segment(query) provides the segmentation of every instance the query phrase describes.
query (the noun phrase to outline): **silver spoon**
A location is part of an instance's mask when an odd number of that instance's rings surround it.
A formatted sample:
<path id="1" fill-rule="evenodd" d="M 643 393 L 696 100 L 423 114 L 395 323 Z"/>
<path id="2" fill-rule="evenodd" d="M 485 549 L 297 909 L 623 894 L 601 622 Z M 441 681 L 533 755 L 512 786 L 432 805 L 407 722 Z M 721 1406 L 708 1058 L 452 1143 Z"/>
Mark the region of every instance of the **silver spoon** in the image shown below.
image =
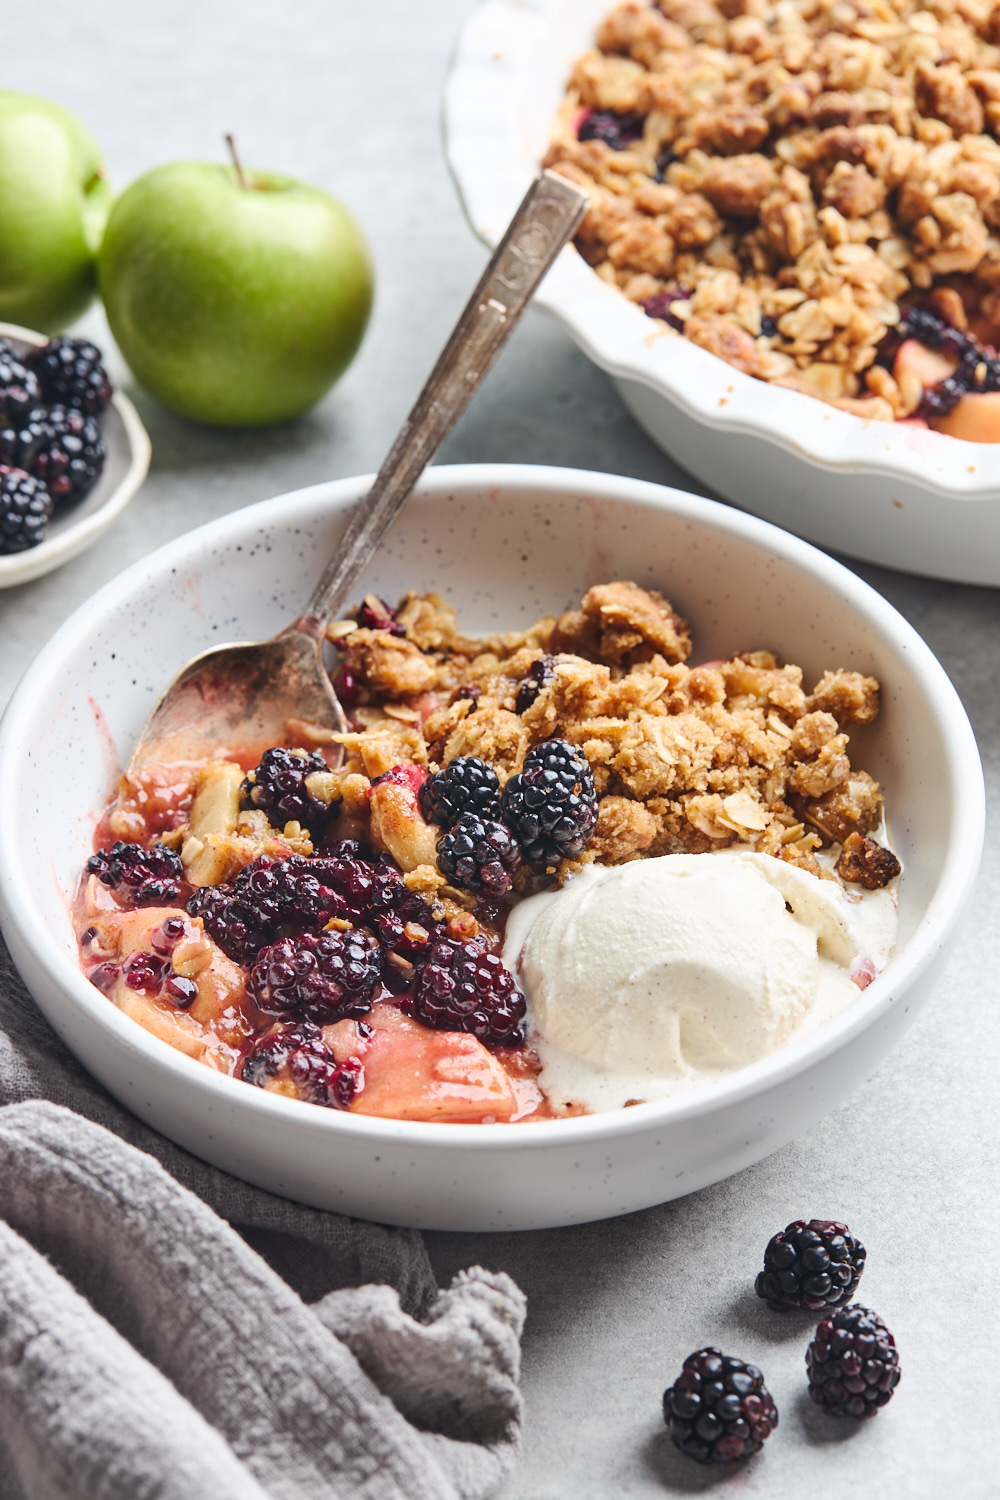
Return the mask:
<path id="1" fill-rule="evenodd" d="M 382 538 L 522 316 L 539 283 L 583 217 L 587 196 L 570 182 L 547 170 L 536 179 L 521 203 L 365 499 L 357 505 L 339 545 L 298 618 L 271 640 L 218 646 L 194 658 L 174 679 L 149 717 L 133 749 L 128 768 L 131 773 L 150 763 L 201 759 L 237 745 L 253 754 L 285 742 L 287 722 L 292 718 L 340 733 L 349 727 L 322 660 L 326 621 L 342 612 L 357 581 Z"/>

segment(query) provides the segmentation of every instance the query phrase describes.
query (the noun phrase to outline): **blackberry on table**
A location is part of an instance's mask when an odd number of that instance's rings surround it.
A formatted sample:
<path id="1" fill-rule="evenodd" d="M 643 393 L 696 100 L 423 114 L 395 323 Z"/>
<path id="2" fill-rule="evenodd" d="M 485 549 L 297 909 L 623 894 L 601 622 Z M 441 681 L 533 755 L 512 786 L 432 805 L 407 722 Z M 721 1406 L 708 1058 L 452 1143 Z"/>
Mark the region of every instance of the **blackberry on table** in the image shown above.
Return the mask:
<path id="1" fill-rule="evenodd" d="M 810 1398 L 827 1413 L 865 1419 L 872 1417 L 890 1400 L 900 1378 L 898 1355 L 893 1336 L 877 1313 L 858 1304 L 852 1304 L 821 1321 L 806 1354 Z"/>
<path id="2" fill-rule="evenodd" d="M 532 662 L 525 677 L 519 682 L 515 697 L 515 713 L 522 714 L 534 703 L 542 689 L 554 680 L 557 662 L 555 657 L 547 656 Z"/>
<path id="3" fill-rule="evenodd" d="M 864 1269 L 866 1250 L 845 1225 L 836 1221 L 793 1221 L 769 1241 L 764 1253 L 764 1269 L 756 1276 L 755 1293 L 776 1310 L 798 1308 L 819 1311 L 844 1305 L 851 1300 Z"/>
<path id="4" fill-rule="evenodd" d="M 271 825 L 281 831 L 288 822 L 297 822 L 312 833 L 321 831 L 329 819 L 330 808 L 311 793 L 306 784 L 307 778 L 315 773 L 329 770 L 319 751 L 308 754 L 278 747 L 265 750 L 259 765 L 248 773 L 240 788 L 240 809 L 258 809 L 265 812 Z"/>
<path id="5" fill-rule="evenodd" d="M 259 951 L 281 937 L 304 931 L 316 931 L 332 918 L 349 916 L 346 902 L 336 891 L 323 885 L 313 862 L 299 855 L 278 862 L 261 855 L 230 883 L 204 886 L 195 891 L 187 905 L 188 914 L 202 918 L 206 931 L 233 961 L 249 967 Z"/>
<path id="6" fill-rule="evenodd" d="M 110 849 L 98 851 L 87 860 L 87 873 L 96 875 L 100 881 L 134 906 L 170 905 L 178 900 L 184 875 L 181 859 L 177 853 L 162 843 L 154 843 L 149 849 L 137 844 L 118 841 Z"/>
<path id="7" fill-rule="evenodd" d="M 720 1463 L 752 1456 L 761 1449 L 765 1440 L 778 1425 L 778 1412 L 758 1368 L 734 1357 L 723 1355 L 719 1349 L 708 1346 L 688 1356 L 678 1379 L 663 1394 L 663 1411 L 672 1441 L 684 1454 L 704 1464 Z"/>
<path id="8" fill-rule="evenodd" d="M 300 1099 L 327 1107 L 346 1110 L 364 1086 L 364 1073 L 360 1061 L 354 1057 L 338 1064 L 335 1054 L 326 1043 L 318 1026 L 306 1023 L 281 1028 L 257 1040 L 243 1064 L 240 1076 L 250 1084 L 263 1088 L 272 1080 L 288 1081 Z"/>
<path id="9" fill-rule="evenodd" d="M 52 339 L 43 347 L 31 353 L 26 359 L 41 388 L 42 398 L 47 404 L 74 407 L 89 415 L 98 415 L 105 410 L 111 400 L 112 386 L 103 365 L 100 350 L 87 340 L 65 336 Z"/>
<path id="10" fill-rule="evenodd" d="M 363 931 L 335 929 L 286 937 L 260 951 L 251 969 L 246 988 L 260 1008 L 271 1014 L 322 1025 L 369 1012 L 385 959 L 377 941 Z"/>
<path id="11" fill-rule="evenodd" d="M 503 894 L 511 889 L 513 876 L 521 862 L 521 852 L 515 839 L 506 826 L 498 821 L 488 821 L 472 813 L 466 813 L 461 816 L 439 841 L 437 847 L 437 867 L 454 885 L 473 891 L 482 891 L 494 896 Z"/>
<path id="12" fill-rule="evenodd" d="M 13 554 L 28 550 L 41 542 L 54 507 L 52 498 L 45 485 L 20 468 L 0 463 L 0 554 Z"/>
<path id="13" fill-rule="evenodd" d="M 43 396 L 38 378 L 8 339 L 0 339 L 0 412 L 6 414 L 7 420 L 15 424 L 29 412 L 43 403 Z"/>
<path id="14" fill-rule="evenodd" d="M 579 127 L 578 136 L 579 141 L 597 140 L 602 142 L 615 151 L 624 151 L 644 134 L 644 116 L 636 111 L 620 113 L 610 110 L 593 110 L 588 114 Z"/>
<path id="15" fill-rule="evenodd" d="M 463 814 L 470 813 L 487 820 L 499 820 L 501 801 L 499 781 L 493 767 L 477 756 L 454 758 L 440 771 L 423 783 L 419 793 L 420 805 L 426 819 L 447 829 L 452 827 Z"/>
<path id="16" fill-rule="evenodd" d="M 564 740 L 552 739 L 540 744 L 526 756 L 521 772 L 510 778 L 503 792 L 501 816 L 520 843 L 524 855 L 529 861 L 549 864 L 577 856 L 589 841 L 597 822 L 597 798 L 588 761 L 582 752 Z"/>
<path id="17" fill-rule="evenodd" d="M 525 1000 L 512 975 L 497 955 L 489 953 L 477 942 L 439 939 L 430 948 L 426 961 L 418 970 L 411 1000 L 412 1011 L 418 1020 L 436 1029 L 464 1031 L 494 1045 L 519 1046 L 523 1041 L 522 1023 L 526 1012 Z"/>

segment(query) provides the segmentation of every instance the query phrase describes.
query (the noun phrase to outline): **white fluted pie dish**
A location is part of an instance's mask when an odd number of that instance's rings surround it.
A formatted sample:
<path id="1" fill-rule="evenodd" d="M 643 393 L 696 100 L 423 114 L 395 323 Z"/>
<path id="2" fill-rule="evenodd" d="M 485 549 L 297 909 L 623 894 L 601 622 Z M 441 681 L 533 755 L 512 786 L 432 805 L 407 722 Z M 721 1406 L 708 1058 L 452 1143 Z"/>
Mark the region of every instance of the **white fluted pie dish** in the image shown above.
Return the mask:
<path id="1" fill-rule="evenodd" d="M 1000 585 L 1000 444 L 969 443 L 924 429 L 860 419 L 809 397 L 748 377 L 682 337 L 670 336 L 595 274 L 571 247 L 564 250 L 534 300 L 557 319 L 590 358 L 610 375 L 628 409 L 654 440 L 680 464 L 734 504 L 820 544 L 883 565 L 961 582 Z M 496 244 L 539 165 L 575 58 L 592 46 L 597 23 L 612 9 L 613 0 L 485 0 L 462 28 L 445 93 L 446 153 L 472 227 L 488 244 Z"/>

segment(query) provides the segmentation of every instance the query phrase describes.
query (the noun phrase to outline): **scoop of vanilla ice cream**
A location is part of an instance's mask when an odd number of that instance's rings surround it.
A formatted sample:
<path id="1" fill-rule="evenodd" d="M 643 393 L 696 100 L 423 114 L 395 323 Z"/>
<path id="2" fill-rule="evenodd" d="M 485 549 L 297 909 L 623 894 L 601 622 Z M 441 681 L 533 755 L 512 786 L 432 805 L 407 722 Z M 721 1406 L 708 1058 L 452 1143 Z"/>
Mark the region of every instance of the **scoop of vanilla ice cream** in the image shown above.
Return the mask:
<path id="1" fill-rule="evenodd" d="M 673 1084 L 746 1066 L 786 1043 L 815 1008 L 830 1015 L 859 994 L 849 975 L 858 951 L 848 902 L 838 882 L 821 879 L 773 857 L 741 850 L 711 854 L 663 856 L 612 867 L 589 866 L 558 892 L 528 899 L 510 914 L 504 958 L 519 973 L 543 1066 L 540 1082 L 550 1095 L 596 1108 L 617 1107 L 628 1097 L 660 1097 Z"/>

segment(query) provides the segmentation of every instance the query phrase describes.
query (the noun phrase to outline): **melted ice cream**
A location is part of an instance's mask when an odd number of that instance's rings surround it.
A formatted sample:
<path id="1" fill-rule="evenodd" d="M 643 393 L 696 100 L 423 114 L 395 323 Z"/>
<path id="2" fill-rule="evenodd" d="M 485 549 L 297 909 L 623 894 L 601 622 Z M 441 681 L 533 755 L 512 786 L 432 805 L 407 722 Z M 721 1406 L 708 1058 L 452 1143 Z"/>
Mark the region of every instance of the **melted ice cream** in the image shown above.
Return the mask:
<path id="1" fill-rule="evenodd" d="M 516 971 L 529 1002 L 529 1028 L 544 1067 L 539 1081 L 554 1104 L 577 1103 L 595 1111 L 617 1108 L 629 1101 L 661 1098 L 754 1063 L 841 1011 L 889 958 L 896 929 L 896 897 L 889 889 L 850 896 L 837 881 L 821 879 L 769 855 L 728 850 L 709 855 L 671 855 L 610 867 L 589 866 L 561 889 L 525 900 L 510 915 L 503 958 Z"/>

